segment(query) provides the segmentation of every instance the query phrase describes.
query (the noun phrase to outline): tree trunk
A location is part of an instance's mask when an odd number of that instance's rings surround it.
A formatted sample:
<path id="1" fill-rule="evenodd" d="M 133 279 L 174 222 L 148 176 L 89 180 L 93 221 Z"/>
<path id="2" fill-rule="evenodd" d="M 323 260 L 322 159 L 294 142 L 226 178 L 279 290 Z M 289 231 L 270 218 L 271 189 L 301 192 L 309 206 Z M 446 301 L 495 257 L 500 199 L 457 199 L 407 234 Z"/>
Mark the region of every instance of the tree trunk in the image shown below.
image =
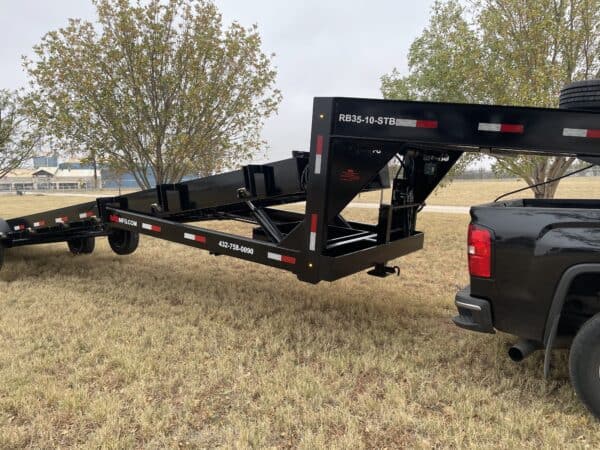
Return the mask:
<path id="1" fill-rule="evenodd" d="M 533 184 L 541 183 L 561 177 L 566 174 L 568 170 L 576 160 L 576 158 L 568 157 L 559 157 L 555 158 L 548 158 L 542 166 L 537 168 L 542 170 L 536 170 L 533 179 Z M 535 194 L 535 198 L 552 199 L 555 195 L 560 182 L 560 180 L 532 188 Z"/>
<path id="2" fill-rule="evenodd" d="M 93 167 L 94 188 L 94 190 L 98 190 L 98 180 L 97 167 L 97 163 L 96 158 L 94 153 L 92 161 Z"/>
<path id="3" fill-rule="evenodd" d="M 551 199 L 555 196 L 560 180 L 545 184 L 538 185 L 565 175 L 576 159 L 571 157 L 528 157 L 506 158 L 498 157 L 497 161 L 503 172 L 507 172 L 518 176 L 526 182 L 533 192 L 536 199 Z"/>

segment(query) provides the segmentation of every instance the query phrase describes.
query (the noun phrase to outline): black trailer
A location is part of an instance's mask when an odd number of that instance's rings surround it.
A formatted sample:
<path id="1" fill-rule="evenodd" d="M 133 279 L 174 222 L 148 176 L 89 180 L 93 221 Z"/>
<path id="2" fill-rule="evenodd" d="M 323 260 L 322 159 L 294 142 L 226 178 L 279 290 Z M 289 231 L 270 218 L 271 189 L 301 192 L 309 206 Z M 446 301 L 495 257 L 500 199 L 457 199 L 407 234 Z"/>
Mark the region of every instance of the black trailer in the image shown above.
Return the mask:
<path id="1" fill-rule="evenodd" d="M 383 277 L 395 272 L 388 262 L 423 247 L 423 235 L 416 227 L 418 213 L 433 190 L 465 151 L 536 153 L 548 155 L 575 155 L 591 161 L 600 156 L 600 113 L 551 109 L 340 98 L 315 98 L 313 111 L 310 152 L 295 152 L 292 158 L 268 164 L 246 166 L 239 170 L 180 183 L 159 185 L 152 189 L 0 221 L 0 263 L 4 248 L 65 241 L 73 253 L 92 253 L 96 237 L 107 236 L 112 249 L 119 254 L 129 254 L 137 248 L 139 233 L 195 247 L 219 255 L 227 255 L 290 271 L 306 282 L 332 281 L 368 268 L 370 274 Z M 362 191 L 391 187 L 391 201 L 380 204 L 377 224 L 366 224 L 347 220 L 341 215 L 344 208 Z M 235 220 L 254 224 L 253 237 L 244 237 L 190 224 L 210 220 Z M 276 207 L 305 201 L 304 213 L 291 212 Z M 395 158 L 400 168 L 394 176 L 388 177 L 387 166 Z"/>

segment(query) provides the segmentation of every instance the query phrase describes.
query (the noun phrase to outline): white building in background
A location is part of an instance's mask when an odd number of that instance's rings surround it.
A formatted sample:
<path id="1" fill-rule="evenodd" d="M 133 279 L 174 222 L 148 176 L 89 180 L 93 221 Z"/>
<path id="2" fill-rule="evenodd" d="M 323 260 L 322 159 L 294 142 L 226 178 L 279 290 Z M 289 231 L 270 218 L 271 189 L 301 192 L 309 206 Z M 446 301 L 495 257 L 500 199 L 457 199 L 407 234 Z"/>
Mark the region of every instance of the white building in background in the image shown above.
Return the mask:
<path id="1" fill-rule="evenodd" d="M 6 176 L 0 179 L 0 191 L 21 191 L 93 189 L 94 185 L 94 169 L 79 168 L 79 164 L 66 163 L 61 164 L 57 167 L 40 167 L 31 169 L 21 168 L 13 170 Z M 98 172 L 98 186 L 102 186 L 100 170 Z"/>

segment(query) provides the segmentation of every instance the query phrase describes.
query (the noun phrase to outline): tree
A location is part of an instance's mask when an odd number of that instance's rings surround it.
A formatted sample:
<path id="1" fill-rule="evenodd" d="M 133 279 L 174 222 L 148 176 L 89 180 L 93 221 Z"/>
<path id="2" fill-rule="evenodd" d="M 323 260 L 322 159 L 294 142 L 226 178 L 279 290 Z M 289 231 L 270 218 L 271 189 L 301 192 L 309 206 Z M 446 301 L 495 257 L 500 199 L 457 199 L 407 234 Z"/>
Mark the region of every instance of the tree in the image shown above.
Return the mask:
<path id="1" fill-rule="evenodd" d="M 113 167 L 108 166 L 102 174 L 102 178 L 103 184 L 107 182 L 112 181 L 117 185 L 118 191 L 118 195 L 122 195 L 123 179 L 127 172 L 122 166 L 118 165 Z M 106 185 L 102 186 L 105 187 Z"/>
<path id="2" fill-rule="evenodd" d="M 274 87 L 276 73 L 271 64 L 271 57 L 261 51 L 261 40 L 256 27 L 245 28 L 234 22 L 225 30 L 218 9 L 208 0 L 137 0 L 134 4 L 127 0 L 94 0 L 98 17 L 97 25 L 79 20 L 71 20 L 67 27 L 48 33 L 35 48 L 36 61 L 26 61 L 25 66 L 32 80 L 32 92 L 27 103 L 30 113 L 51 136 L 93 161 L 130 171 L 142 187 L 151 187 L 151 173 L 158 184 L 176 182 L 189 173 L 211 173 L 248 159 L 263 146 L 260 133 L 264 120 L 276 111 L 282 95 Z"/>
<path id="3" fill-rule="evenodd" d="M 0 90 L 0 178 L 4 177 L 12 170 L 18 167 L 31 157 L 34 149 L 39 141 L 38 136 L 31 128 L 26 118 L 23 114 L 20 107 L 20 101 L 16 93 L 12 93 L 5 90 Z"/>
<path id="4" fill-rule="evenodd" d="M 395 98 L 524 106 L 557 107 L 560 88 L 573 80 L 600 77 L 600 0 L 476 0 L 471 2 L 470 15 L 463 5 L 456 0 L 435 3 L 429 25 L 411 45 L 408 61 L 409 74 L 403 77 L 397 69 L 382 77 L 382 92 L 386 98 Z M 520 157 L 495 156 L 494 170 L 498 173 L 512 173 L 522 178 L 532 189 L 536 198 L 550 198 L 554 196 L 558 182 L 536 187 L 534 185 L 565 174 L 576 158 L 556 157 Z"/>

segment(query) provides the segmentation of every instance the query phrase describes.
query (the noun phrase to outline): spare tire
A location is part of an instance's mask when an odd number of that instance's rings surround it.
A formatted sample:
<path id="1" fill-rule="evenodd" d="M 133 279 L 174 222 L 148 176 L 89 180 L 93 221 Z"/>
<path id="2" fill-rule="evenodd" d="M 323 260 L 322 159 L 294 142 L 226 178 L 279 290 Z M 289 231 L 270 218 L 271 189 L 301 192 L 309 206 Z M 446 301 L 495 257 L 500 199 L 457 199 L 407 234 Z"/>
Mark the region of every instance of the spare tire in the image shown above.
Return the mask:
<path id="1" fill-rule="evenodd" d="M 600 80 L 597 79 L 593 80 L 585 80 L 572 83 L 564 87 L 561 91 L 560 96 L 559 107 L 562 109 L 583 110 L 590 111 L 600 111 Z"/>

